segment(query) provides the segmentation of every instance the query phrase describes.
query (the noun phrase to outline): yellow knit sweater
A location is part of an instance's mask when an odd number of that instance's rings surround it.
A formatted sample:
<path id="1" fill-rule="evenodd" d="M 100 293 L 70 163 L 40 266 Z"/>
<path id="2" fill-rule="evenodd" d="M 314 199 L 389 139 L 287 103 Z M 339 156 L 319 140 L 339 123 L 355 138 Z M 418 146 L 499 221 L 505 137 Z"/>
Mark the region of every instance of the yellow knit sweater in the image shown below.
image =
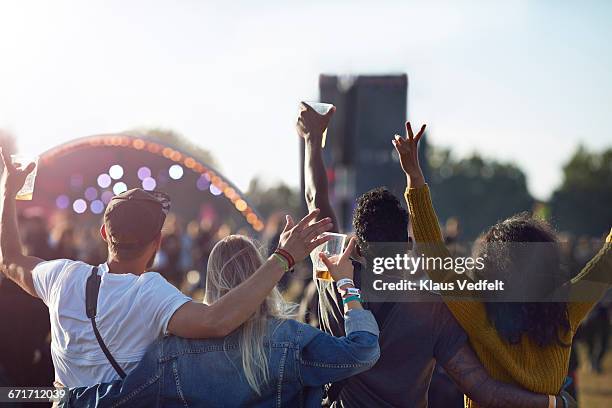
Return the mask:
<path id="1" fill-rule="evenodd" d="M 467 333 L 472 347 L 491 376 L 498 380 L 519 385 L 528 390 L 539 393 L 556 395 L 560 390 L 568 371 L 570 348 L 557 345 L 552 345 L 542 348 L 524 336 L 519 344 L 509 344 L 498 335 L 496 329 L 489 321 L 483 304 L 475 301 L 454 301 L 446 299 L 446 303 L 457 320 Z M 426 184 L 423 188 L 407 189 L 405 196 L 409 208 L 414 236 L 416 242 L 438 243 L 443 241 L 437 217 L 431 201 L 429 189 Z M 612 280 L 612 230 L 603 247 L 572 282 L 574 283 L 587 275 L 599 277 L 609 284 Z M 568 311 L 571 331 L 560 336 L 563 343 L 570 344 L 578 326 L 594 305 L 593 301 L 568 303 Z M 445 256 L 449 255 L 444 245 L 435 245 L 442 253 L 425 255 Z M 473 408 L 477 406 L 466 397 L 466 407 Z M 601 291 L 605 293 L 605 285 Z"/>

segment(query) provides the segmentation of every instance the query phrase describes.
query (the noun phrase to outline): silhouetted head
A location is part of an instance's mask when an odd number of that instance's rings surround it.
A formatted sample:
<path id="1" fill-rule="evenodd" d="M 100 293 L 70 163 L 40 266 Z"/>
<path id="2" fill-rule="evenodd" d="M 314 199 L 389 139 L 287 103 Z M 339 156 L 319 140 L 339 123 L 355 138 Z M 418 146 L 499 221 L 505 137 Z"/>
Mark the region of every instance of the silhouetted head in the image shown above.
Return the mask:
<path id="1" fill-rule="evenodd" d="M 389 243 L 408 242 L 408 212 L 402 207 L 398 198 L 385 188 L 376 188 L 365 193 L 358 198 L 356 207 L 353 217 L 353 225 L 359 248 L 363 255 L 367 257 L 369 243 Z"/>

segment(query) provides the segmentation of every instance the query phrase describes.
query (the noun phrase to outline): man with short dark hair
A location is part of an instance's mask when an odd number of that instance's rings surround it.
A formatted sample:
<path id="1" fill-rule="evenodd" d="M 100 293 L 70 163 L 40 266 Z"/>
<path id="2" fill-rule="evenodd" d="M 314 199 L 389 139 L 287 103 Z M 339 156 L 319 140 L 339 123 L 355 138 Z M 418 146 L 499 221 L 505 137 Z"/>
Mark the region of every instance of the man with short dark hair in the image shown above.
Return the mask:
<path id="1" fill-rule="evenodd" d="M 380 341 L 381 355 L 376 365 L 371 369 L 332 386 L 327 394 L 335 407 L 428 407 L 427 394 L 435 364 L 440 364 L 465 394 L 483 406 L 492 407 L 547 407 L 547 396 L 529 392 L 513 386 L 495 381 L 487 373 L 467 342 L 467 336 L 438 295 L 431 293 L 422 293 L 420 302 L 370 303 L 366 306 L 374 315 L 381 330 Z M 401 205 L 399 199 L 386 189 L 378 188 L 365 193 L 357 199 L 357 206 L 354 212 L 353 225 L 357 239 L 360 258 L 371 265 L 372 257 L 369 246 L 373 243 L 408 243 L 408 213 Z M 305 142 L 304 174 L 306 202 L 309 208 L 321 208 L 320 216 L 326 216 L 334 220 L 334 232 L 339 228 L 329 199 L 327 178 L 321 152 L 322 133 L 327 127 L 335 109 L 330 110 L 327 115 L 320 115 L 307 105 L 303 103 L 295 129 Z M 359 278 L 356 270 L 355 281 Z"/>
<path id="2" fill-rule="evenodd" d="M 112 198 L 105 211 L 101 234 L 108 245 L 109 255 L 106 263 L 94 267 L 79 261 L 64 259 L 48 261 L 23 254 L 16 218 L 15 198 L 35 164 L 19 170 L 12 164 L 9 156 L 2 152 L 4 167 L 0 188 L 0 264 L 4 274 L 32 296 L 41 298 L 49 309 L 52 336 L 51 351 L 54 363 L 56 383 L 69 387 L 87 386 L 119 379 L 134 368 L 152 342 L 167 333 L 188 338 L 224 337 L 242 324 L 254 313 L 287 270 L 285 263 L 272 256 L 248 279 L 211 306 L 192 301 L 157 273 L 148 271 L 160 246 L 161 230 L 170 205 L 169 198 L 162 194 L 134 188 Z M 326 219 L 310 224 L 317 214 L 316 209 L 295 225 L 289 216 L 278 246 L 279 256 L 291 257 L 298 262 L 326 239 L 318 236 L 331 228 L 331 219 Z"/>

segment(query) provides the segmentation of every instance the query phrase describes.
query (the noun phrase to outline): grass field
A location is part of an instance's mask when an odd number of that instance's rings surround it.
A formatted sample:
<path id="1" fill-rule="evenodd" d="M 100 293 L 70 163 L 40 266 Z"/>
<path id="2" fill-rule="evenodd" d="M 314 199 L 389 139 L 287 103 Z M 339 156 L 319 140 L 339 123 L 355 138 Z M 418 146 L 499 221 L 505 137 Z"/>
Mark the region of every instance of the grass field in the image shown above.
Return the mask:
<path id="1" fill-rule="evenodd" d="M 589 364 L 581 364 L 578 373 L 578 396 L 580 408 L 612 408 L 612 349 L 605 357 L 603 374 L 598 374 L 591 372 Z M 580 346 L 578 350 L 581 362 L 587 361 L 584 348 Z"/>

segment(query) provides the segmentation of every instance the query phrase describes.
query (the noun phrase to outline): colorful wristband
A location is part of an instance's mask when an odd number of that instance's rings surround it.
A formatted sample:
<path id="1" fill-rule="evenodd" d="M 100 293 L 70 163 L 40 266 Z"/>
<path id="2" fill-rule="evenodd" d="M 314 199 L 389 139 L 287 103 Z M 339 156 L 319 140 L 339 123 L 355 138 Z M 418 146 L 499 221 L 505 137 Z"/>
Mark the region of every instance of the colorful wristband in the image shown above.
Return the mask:
<path id="1" fill-rule="evenodd" d="M 361 296 L 354 295 L 343 299 L 342 301 L 343 305 L 345 305 L 350 302 L 353 301 L 357 301 L 361 303 L 362 301 L 360 297 Z"/>
<path id="2" fill-rule="evenodd" d="M 342 286 L 344 286 L 348 284 L 355 286 L 354 282 L 352 279 L 348 278 L 345 278 L 338 280 L 336 284 L 336 287 L 340 290 Z"/>
<path id="3" fill-rule="evenodd" d="M 359 288 L 353 287 L 350 287 L 346 288 L 346 291 L 344 291 L 343 296 L 348 296 L 355 295 L 360 296 L 361 294 L 361 292 Z"/>
<path id="4" fill-rule="evenodd" d="M 290 271 L 288 261 L 281 255 L 275 252 L 272 255 L 272 257 L 278 261 L 282 268 L 284 272 Z"/>
<path id="5" fill-rule="evenodd" d="M 275 253 L 277 253 L 284 257 L 287 261 L 289 266 L 289 269 L 292 269 L 295 265 L 295 261 L 292 255 L 287 251 L 281 248 L 276 248 Z"/>

